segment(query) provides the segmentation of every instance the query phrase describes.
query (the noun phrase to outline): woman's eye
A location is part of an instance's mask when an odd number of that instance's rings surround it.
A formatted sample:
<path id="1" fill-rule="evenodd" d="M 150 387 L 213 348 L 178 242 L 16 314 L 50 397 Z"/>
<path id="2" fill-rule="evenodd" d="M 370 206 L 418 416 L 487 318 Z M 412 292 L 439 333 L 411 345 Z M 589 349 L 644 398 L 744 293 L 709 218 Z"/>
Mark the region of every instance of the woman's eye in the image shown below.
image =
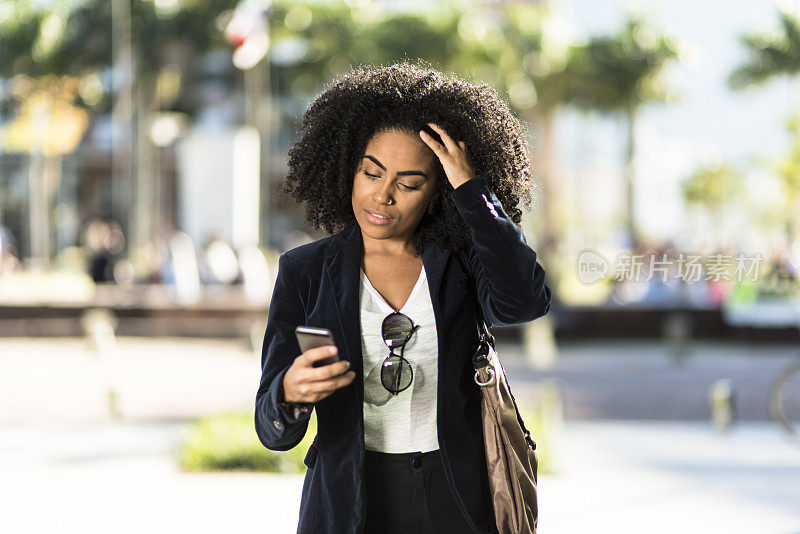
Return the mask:
<path id="1" fill-rule="evenodd" d="M 421 186 L 416 186 L 414 187 L 405 185 L 405 184 L 400 183 L 399 185 L 405 190 L 407 191 L 411 191 L 420 189 Z M 371 180 L 372 180 L 376 179 L 381 177 L 380 176 L 371 174 L 367 171 L 363 171 L 366 176 Z"/>

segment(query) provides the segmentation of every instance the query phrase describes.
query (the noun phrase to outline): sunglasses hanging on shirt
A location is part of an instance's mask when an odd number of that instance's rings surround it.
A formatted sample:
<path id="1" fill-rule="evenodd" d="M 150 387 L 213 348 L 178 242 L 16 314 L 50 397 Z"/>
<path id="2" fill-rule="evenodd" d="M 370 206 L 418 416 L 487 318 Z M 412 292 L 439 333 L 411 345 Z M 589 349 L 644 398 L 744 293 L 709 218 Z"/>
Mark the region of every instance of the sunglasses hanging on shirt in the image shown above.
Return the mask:
<path id="1" fill-rule="evenodd" d="M 414 325 L 412 320 L 407 316 L 399 312 L 393 312 L 385 318 L 382 324 L 382 336 L 384 343 L 390 348 L 390 353 L 384 361 L 381 370 L 381 382 L 384 388 L 395 396 L 409 387 L 413 379 L 413 372 L 410 363 L 403 356 L 405 346 L 411 338 L 413 334 L 420 326 Z M 395 349 L 399 350 L 401 354 L 395 354 Z"/>

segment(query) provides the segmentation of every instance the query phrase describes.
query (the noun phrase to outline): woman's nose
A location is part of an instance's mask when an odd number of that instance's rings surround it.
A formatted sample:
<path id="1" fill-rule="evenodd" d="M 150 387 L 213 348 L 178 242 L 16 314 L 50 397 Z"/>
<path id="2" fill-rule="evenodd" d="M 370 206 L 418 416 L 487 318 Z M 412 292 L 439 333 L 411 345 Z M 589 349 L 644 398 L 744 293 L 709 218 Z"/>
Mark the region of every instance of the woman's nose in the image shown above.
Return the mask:
<path id="1" fill-rule="evenodd" d="M 393 199 L 390 190 L 390 185 L 387 183 L 377 186 L 374 194 L 374 198 L 376 203 L 383 204 L 393 204 Z"/>

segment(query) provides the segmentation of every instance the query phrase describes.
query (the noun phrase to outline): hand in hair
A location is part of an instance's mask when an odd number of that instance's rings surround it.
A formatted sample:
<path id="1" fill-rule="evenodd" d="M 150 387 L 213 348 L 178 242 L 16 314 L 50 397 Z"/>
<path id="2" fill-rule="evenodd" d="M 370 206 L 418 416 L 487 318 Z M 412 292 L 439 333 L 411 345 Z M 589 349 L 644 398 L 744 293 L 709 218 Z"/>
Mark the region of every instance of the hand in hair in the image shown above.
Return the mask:
<path id="1" fill-rule="evenodd" d="M 443 144 L 435 140 L 423 130 L 420 131 L 420 136 L 425 143 L 429 146 L 436 155 L 441 163 L 447 177 L 454 189 L 475 177 L 475 173 L 472 166 L 469 162 L 466 153 L 466 144 L 463 140 L 457 143 L 440 127 L 434 123 L 428 123 L 428 125 L 439 134 L 443 142 Z"/>

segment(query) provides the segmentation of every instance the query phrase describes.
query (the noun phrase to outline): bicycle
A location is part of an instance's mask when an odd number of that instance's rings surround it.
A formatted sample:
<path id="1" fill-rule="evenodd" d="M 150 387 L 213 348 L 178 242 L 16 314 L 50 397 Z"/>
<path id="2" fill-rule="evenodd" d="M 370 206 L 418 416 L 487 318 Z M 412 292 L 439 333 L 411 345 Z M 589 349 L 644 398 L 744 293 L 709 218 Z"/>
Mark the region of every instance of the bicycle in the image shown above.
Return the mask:
<path id="1" fill-rule="evenodd" d="M 730 297 L 723 307 L 723 316 L 726 323 L 733 326 L 756 327 L 781 327 L 800 328 L 800 290 L 794 279 L 790 280 L 779 280 L 766 289 L 755 283 L 743 283 L 735 285 Z M 778 375 L 769 393 L 768 408 L 770 418 L 775 421 L 795 438 L 800 438 L 800 354 Z"/>
<path id="2" fill-rule="evenodd" d="M 800 355 L 799 357 L 783 370 L 776 381 L 771 391 L 769 405 L 770 417 L 779 423 L 789 432 L 796 437 L 800 437 Z"/>

